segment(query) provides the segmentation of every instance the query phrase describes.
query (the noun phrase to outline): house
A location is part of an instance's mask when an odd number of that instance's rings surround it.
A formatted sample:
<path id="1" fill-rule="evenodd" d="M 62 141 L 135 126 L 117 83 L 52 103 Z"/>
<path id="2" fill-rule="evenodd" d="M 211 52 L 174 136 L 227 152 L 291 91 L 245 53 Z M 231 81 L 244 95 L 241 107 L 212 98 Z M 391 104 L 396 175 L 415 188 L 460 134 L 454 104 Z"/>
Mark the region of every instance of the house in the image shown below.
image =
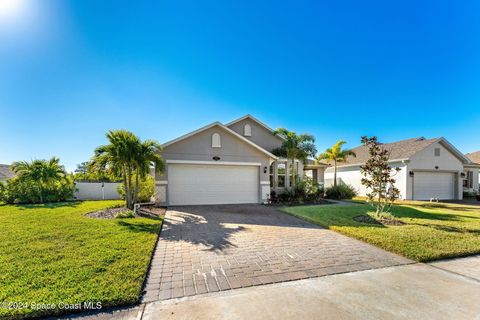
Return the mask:
<path id="1" fill-rule="evenodd" d="M 6 181 L 8 179 L 12 178 L 14 175 L 13 171 L 10 169 L 10 165 L 0 164 L 0 182 Z"/>
<path id="2" fill-rule="evenodd" d="M 164 173 L 155 177 L 156 204 L 162 205 L 232 204 L 247 203 L 261 203 L 267 200 L 271 190 L 281 191 L 292 184 L 292 172 L 294 169 L 298 177 L 303 177 L 303 171 L 308 170 L 319 182 L 323 183 L 323 171 L 327 166 L 311 164 L 304 166 L 303 161 L 295 160 L 292 166 L 292 161 L 275 156 L 272 151 L 282 145 L 282 138 L 274 134 L 272 129 L 251 115 L 246 115 L 227 124 L 215 122 L 163 144 L 162 156 L 166 165 Z"/>
<path id="3" fill-rule="evenodd" d="M 400 198 L 408 200 L 428 200 L 434 198 L 445 200 L 452 199 L 462 199 L 466 179 L 469 186 L 478 189 L 478 171 L 480 166 L 474 163 L 444 138 L 427 139 L 422 137 L 384 144 L 385 148 L 390 151 L 390 167 L 397 167 L 401 170 L 395 175 L 396 186 L 400 191 Z M 362 174 L 359 167 L 366 162 L 369 157 L 368 150 L 364 145 L 353 149 L 357 157 L 348 157 L 345 163 L 338 165 L 337 182 L 351 185 L 357 189 L 359 195 L 364 196 L 368 192 L 361 183 Z M 329 167 L 325 172 L 325 182 L 326 186 L 333 184 L 333 168 Z M 469 180 L 470 174 L 467 172 L 473 172 L 473 179 Z"/>
<path id="4" fill-rule="evenodd" d="M 470 171 L 468 166 L 467 166 L 465 174 L 466 175 L 466 179 L 464 181 L 464 188 L 467 192 L 478 191 L 479 185 L 474 183 L 476 182 L 475 181 L 479 182 L 480 180 L 480 171 L 477 166 L 477 170 L 476 171 L 474 166 Z M 476 151 L 478 152 L 468 153 L 467 152 L 466 157 L 471 160 L 474 164 L 476 164 L 480 166 L 480 151 Z M 474 185 L 475 186 L 476 184 L 477 188 L 475 189 Z"/>

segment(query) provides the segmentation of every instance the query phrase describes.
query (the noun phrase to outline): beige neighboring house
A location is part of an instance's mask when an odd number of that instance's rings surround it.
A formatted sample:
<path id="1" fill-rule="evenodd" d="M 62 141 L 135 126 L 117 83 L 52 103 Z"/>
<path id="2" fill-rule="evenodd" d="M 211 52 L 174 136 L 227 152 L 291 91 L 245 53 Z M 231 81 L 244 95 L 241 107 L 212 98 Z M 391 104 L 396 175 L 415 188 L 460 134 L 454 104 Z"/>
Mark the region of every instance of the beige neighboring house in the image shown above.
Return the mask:
<path id="1" fill-rule="evenodd" d="M 291 161 L 275 156 L 271 151 L 281 146 L 283 139 L 274 135 L 271 128 L 249 114 L 240 118 L 226 124 L 215 122 L 163 144 L 162 156 L 166 165 L 164 173 L 155 177 L 156 202 L 161 205 L 235 204 L 246 203 L 261 203 L 267 200 L 272 190 L 282 191 L 292 183 L 292 173 L 294 169 L 298 177 L 303 177 L 304 170 L 308 170 L 319 183 L 323 183 L 323 172 L 327 165 L 304 165 L 302 161 L 296 160 L 292 165 Z"/>
<path id="2" fill-rule="evenodd" d="M 479 165 L 475 163 L 444 138 L 428 139 L 421 137 L 390 143 L 384 145 L 390 152 L 390 161 L 391 167 L 397 167 L 401 170 L 395 175 L 396 186 L 400 191 L 400 199 L 413 200 L 428 200 L 434 198 L 444 200 L 463 199 L 463 192 L 471 189 L 478 189 L 479 183 Z M 348 157 L 346 162 L 338 166 L 337 182 L 352 185 L 358 192 L 362 197 L 368 192 L 361 183 L 362 174 L 359 167 L 366 162 L 369 157 L 367 147 L 361 146 L 353 149 L 357 157 Z M 325 172 L 325 186 L 333 185 L 333 168 L 329 167 Z"/>
<path id="3" fill-rule="evenodd" d="M 8 179 L 12 178 L 14 175 L 13 171 L 10 169 L 10 165 L 0 164 L 0 182 L 6 181 Z"/>
<path id="4" fill-rule="evenodd" d="M 476 166 L 477 170 L 475 170 L 475 165 L 471 170 L 467 167 L 466 173 L 467 177 L 467 178 L 464 182 L 464 188 L 468 189 L 469 191 L 473 191 L 475 183 L 474 185 L 475 177 L 477 181 L 480 181 L 480 170 Z M 467 152 L 466 157 L 470 159 L 473 163 L 479 166 L 480 166 L 480 151 L 475 151 L 477 152 L 468 153 Z M 476 191 L 479 191 L 479 185 L 477 185 L 477 187 Z"/>

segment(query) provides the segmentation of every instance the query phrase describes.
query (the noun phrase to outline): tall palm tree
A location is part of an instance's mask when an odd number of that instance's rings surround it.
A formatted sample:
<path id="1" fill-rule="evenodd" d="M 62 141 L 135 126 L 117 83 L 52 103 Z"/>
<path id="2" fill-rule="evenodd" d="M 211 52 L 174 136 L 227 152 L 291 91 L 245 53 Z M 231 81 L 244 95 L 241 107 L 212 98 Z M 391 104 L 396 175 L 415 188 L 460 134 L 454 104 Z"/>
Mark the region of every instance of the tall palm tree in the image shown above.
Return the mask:
<path id="1" fill-rule="evenodd" d="M 161 172 L 163 169 L 163 162 L 161 156 L 157 153 L 162 150 L 160 144 L 152 140 L 147 140 L 143 142 L 135 135 L 131 132 L 124 130 L 112 130 L 106 133 L 109 144 L 100 146 L 96 148 L 94 157 L 92 159 L 92 167 L 98 170 L 105 170 L 114 176 L 121 176 L 125 190 L 125 198 L 127 207 L 133 209 L 135 203 L 138 197 L 138 186 L 140 177 L 145 177 L 150 171 L 150 166 L 154 163 L 156 172 Z M 135 187 L 133 183 L 133 176 L 135 176 Z"/>
<path id="2" fill-rule="evenodd" d="M 59 164 L 60 159 L 53 157 L 48 160 L 32 160 L 31 162 L 21 161 L 14 162 L 11 167 L 13 172 L 18 176 L 18 178 L 33 184 L 38 187 L 39 192 L 40 202 L 44 202 L 46 188 L 61 179 L 65 176 L 65 168 Z"/>
<path id="3" fill-rule="evenodd" d="M 342 150 L 342 146 L 347 142 L 340 139 L 340 141 L 336 142 L 332 148 L 328 148 L 325 152 L 316 157 L 316 161 L 319 162 L 322 160 L 326 160 L 330 162 L 333 162 L 334 166 L 334 186 L 338 185 L 337 184 L 337 162 L 345 162 L 346 158 L 350 156 L 356 157 L 356 153 L 351 150 Z"/>
<path id="4" fill-rule="evenodd" d="M 304 161 L 308 156 L 312 156 L 312 157 L 316 154 L 315 139 L 313 135 L 307 134 L 297 134 L 284 128 L 279 128 L 274 131 L 274 134 L 279 136 L 283 138 L 284 140 L 281 147 L 277 149 L 273 150 L 273 153 L 279 156 L 283 156 L 287 158 L 291 161 L 292 165 L 292 186 L 294 186 L 296 182 L 295 165 L 295 159 Z"/>

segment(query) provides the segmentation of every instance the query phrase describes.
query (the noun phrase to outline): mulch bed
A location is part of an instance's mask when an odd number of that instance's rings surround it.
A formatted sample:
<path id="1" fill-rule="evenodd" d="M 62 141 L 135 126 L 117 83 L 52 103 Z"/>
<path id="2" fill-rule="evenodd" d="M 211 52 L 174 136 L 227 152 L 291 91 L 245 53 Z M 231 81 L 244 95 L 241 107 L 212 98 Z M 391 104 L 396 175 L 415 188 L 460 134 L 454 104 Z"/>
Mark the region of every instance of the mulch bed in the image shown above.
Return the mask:
<path id="1" fill-rule="evenodd" d="M 377 220 L 367 215 L 361 215 L 353 217 L 353 220 L 363 223 L 378 225 L 382 225 L 401 226 L 406 225 L 406 223 L 402 221 L 395 219 L 391 219 L 381 218 Z"/>
<path id="2" fill-rule="evenodd" d="M 142 205 L 141 210 L 153 215 L 160 217 L 164 217 L 167 209 L 164 207 L 147 206 L 143 206 Z"/>
<path id="3" fill-rule="evenodd" d="M 127 208 L 123 207 L 120 207 L 116 208 L 109 208 L 93 212 L 86 214 L 87 217 L 101 219 L 114 219 L 117 215 L 122 213 L 126 213 L 130 211 L 132 211 Z"/>

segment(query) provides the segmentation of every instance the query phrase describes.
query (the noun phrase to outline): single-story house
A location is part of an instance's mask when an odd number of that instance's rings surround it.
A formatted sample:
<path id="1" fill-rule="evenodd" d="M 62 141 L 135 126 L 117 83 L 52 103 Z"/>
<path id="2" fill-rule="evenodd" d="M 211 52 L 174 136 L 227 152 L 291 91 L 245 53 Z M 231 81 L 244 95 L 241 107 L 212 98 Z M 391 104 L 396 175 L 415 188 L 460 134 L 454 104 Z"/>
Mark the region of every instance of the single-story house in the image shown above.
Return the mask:
<path id="1" fill-rule="evenodd" d="M 295 160 L 292 166 L 292 161 L 275 156 L 272 151 L 282 145 L 282 137 L 275 135 L 270 127 L 250 115 L 246 115 L 227 124 L 215 122 L 163 144 L 162 156 L 165 161 L 165 169 L 163 174 L 155 176 L 155 185 L 156 203 L 160 205 L 232 204 L 247 203 L 261 203 L 267 200 L 272 190 L 280 191 L 291 185 L 293 169 L 299 177 L 303 177 L 303 171 L 308 170 L 319 182 L 323 184 L 323 171 L 328 166 L 324 164 L 304 166 L 303 161 Z"/>
<path id="2" fill-rule="evenodd" d="M 12 178 L 14 175 L 13 171 L 10 169 L 10 165 L 2 164 L 0 164 L 0 182 L 6 181 L 8 179 Z"/>
<path id="3" fill-rule="evenodd" d="M 390 151 L 390 164 L 392 168 L 397 167 L 401 170 L 395 175 L 396 186 L 400 191 L 400 198 L 407 200 L 426 200 L 437 198 L 442 200 L 463 199 L 463 192 L 469 187 L 477 189 L 479 184 L 478 173 L 480 166 L 468 158 L 444 138 L 427 139 L 422 137 L 384 144 L 385 148 Z M 364 196 L 368 192 L 361 182 L 362 176 L 360 166 L 366 162 L 369 157 L 368 150 L 364 145 L 353 149 L 357 157 L 348 157 L 345 162 L 338 166 L 337 177 L 337 183 L 343 183 L 351 185 L 357 190 L 359 195 Z M 325 172 L 325 186 L 333 185 L 334 167 L 328 167 Z"/>

